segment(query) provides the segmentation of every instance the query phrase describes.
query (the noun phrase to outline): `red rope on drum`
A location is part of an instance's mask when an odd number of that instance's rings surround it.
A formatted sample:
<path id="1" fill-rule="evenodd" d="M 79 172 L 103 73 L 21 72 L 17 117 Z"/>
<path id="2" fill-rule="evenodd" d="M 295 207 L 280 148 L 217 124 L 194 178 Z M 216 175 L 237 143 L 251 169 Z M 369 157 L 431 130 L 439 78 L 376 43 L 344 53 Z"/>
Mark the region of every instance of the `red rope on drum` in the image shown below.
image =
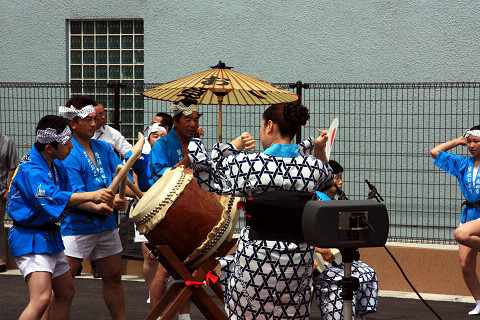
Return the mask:
<path id="1" fill-rule="evenodd" d="M 210 286 L 210 285 L 215 283 L 218 281 L 219 277 L 214 274 L 210 271 L 206 274 L 206 280 L 202 282 L 191 281 L 189 280 L 185 281 L 186 286 L 194 286 L 197 288 L 201 286 L 202 285 L 206 285 Z"/>
<path id="2" fill-rule="evenodd" d="M 211 286 L 209 285 L 216 283 L 218 281 L 219 277 L 211 272 L 212 271 L 209 271 L 206 276 L 206 285 L 207 285 Z"/>

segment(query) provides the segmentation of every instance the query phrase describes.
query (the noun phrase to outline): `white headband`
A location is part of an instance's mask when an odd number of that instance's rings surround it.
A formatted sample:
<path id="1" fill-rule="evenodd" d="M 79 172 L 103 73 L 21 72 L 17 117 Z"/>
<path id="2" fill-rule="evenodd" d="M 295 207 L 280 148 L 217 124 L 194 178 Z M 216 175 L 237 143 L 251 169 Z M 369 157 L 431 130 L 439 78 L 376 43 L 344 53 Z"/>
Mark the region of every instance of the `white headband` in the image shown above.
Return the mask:
<path id="1" fill-rule="evenodd" d="M 472 135 L 476 137 L 480 137 L 480 130 L 466 130 L 463 136 L 463 137 L 468 138 L 469 135 Z"/>
<path id="2" fill-rule="evenodd" d="M 55 141 L 61 144 L 66 144 L 69 140 L 71 137 L 71 131 L 69 126 L 67 125 L 62 133 L 58 134 L 57 135 L 57 130 L 52 128 L 48 128 L 44 130 L 38 130 L 37 133 L 37 141 L 43 144 L 47 144 L 52 142 Z"/>
<path id="3" fill-rule="evenodd" d="M 171 110 L 173 110 L 175 116 L 180 113 L 183 112 L 183 114 L 187 116 L 191 114 L 193 113 L 191 112 L 197 112 L 197 105 L 192 104 L 189 106 L 188 107 L 184 105 L 182 101 L 180 101 L 176 104 L 172 104 L 171 106 Z"/>
<path id="4" fill-rule="evenodd" d="M 69 108 L 62 106 L 59 107 L 59 113 L 65 117 L 69 119 L 72 119 L 78 116 L 83 119 L 88 116 L 88 114 L 96 112 L 93 105 L 88 105 L 79 110 L 74 107 L 75 106 L 70 106 Z"/>
<path id="5" fill-rule="evenodd" d="M 158 123 L 155 123 L 149 127 L 147 133 L 147 139 L 151 133 L 156 133 L 154 132 L 163 131 L 166 135 L 167 133 L 167 132 L 165 128 Z"/>

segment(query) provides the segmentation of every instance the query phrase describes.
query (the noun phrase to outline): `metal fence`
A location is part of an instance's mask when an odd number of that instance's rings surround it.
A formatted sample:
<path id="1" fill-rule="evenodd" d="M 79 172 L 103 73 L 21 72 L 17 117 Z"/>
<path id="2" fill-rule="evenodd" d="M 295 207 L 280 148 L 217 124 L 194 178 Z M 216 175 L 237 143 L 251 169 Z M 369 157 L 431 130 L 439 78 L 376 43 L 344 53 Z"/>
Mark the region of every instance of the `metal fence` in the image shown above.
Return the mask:
<path id="1" fill-rule="evenodd" d="M 439 143 L 461 136 L 464 130 L 479 123 L 480 83 L 416 83 L 394 84 L 320 84 L 283 83 L 274 85 L 295 91 L 302 95 L 303 104 L 310 110 L 311 119 L 302 130 L 302 137 L 317 136 L 317 128 L 327 129 L 334 117 L 339 118 L 340 123 L 331 157 L 344 165 L 344 190 L 350 199 L 365 199 L 369 191 L 365 179 L 374 184 L 384 199 L 389 213 L 390 221 L 389 240 L 396 241 L 454 243 L 453 230 L 457 226 L 463 197 L 454 177 L 445 173 L 433 165 L 428 151 Z M 46 114 L 56 114 L 59 106 L 64 104 L 72 92 L 90 92 L 94 98 L 97 91 L 102 93 L 98 100 L 108 109 L 109 122 L 113 122 L 114 88 L 105 87 L 81 91 L 63 83 L 0 83 L 0 132 L 14 138 L 19 154 L 24 154 L 34 142 L 34 129 L 39 119 Z M 120 88 L 120 130 L 130 140 L 149 123 L 157 112 L 169 112 L 170 103 L 142 97 L 137 94 L 157 84 L 146 84 L 142 86 Z M 224 106 L 223 140 L 228 142 L 246 130 L 258 139 L 260 120 L 266 106 Z M 199 107 L 202 114 L 200 122 L 206 133 L 204 140 L 209 147 L 218 140 L 218 107 L 213 104 Z M 135 97 L 135 109 L 128 105 L 132 99 L 121 99 L 124 90 Z M 451 151 L 468 157 L 468 149 L 459 147 Z"/>

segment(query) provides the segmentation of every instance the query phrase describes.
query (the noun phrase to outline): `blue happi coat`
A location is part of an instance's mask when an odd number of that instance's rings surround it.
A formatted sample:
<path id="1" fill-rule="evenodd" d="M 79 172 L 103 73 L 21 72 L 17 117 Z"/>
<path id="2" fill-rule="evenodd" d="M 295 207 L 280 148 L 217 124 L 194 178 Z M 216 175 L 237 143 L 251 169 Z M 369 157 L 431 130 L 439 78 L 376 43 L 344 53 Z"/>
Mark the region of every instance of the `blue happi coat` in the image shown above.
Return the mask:
<path id="1" fill-rule="evenodd" d="M 151 177 L 150 158 L 150 153 L 144 153 L 142 152 L 141 156 L 136 160 L 132 167 L 133 170 L 137 176 L 138 183 L 138 187 L 139 187 L 141 191 L 147 191 L 151 187 L 152 183 Z M 132 156 L 132 152 L 130 150 L 125 156 L 126 161 Z"/>
<path id="2" fill-rule="evenodd" d="M 161 138 L 155 142 L 150 153 L 151 159 L 151 184 L 155 183 L 163 174 L 165 170 L 172 167 L 184 158 L 183 150 L 178 137 L 175 131 L 175 126 L 167 135 Z"/>
<path id="3" fill-rule="evenodd" d="M 475 177 L 473 175 L 474 161 L 475 161 L 474 157 L 467 157 L 451 154 L 447 152 L 440 151 L 433 163 L 440 168 L 456 177 L 458 180 L 460 188 L 463 194 L 468 202 L 475 202 L 480 200 L 480 179 L 477 179 L 480 173 L 480 169 Z M 471 206 L 463 206 L 460 221 L 464 223 L 473 220 L 480 218 L 480 208 L 475 208 Z"/>
<path id="4" fill-rule="evenodd" d="M 67 213 L 67 204 L 73 192 L 67 173 L 61 161 L 53 160 L 53 171 L 39 152 L 33 147 L 23 158 L 12 181 L 7 204 L 7 214 L 21 226 L 14 226 L 10 228 L 8 240 L 12 256 L 15 257 L 31 253 L 35 254 L 46 253 L 54 254 L 65 250 L 59 231 L 34 229 L 47 223 L 52 224 L 64 218 Z"/>
<path id="5" fill-rule="evenodd" d="M 69 178 L 73 188 L 79 192 L 85 192 L 96 191 L 109 186 L 115 174 L 116 166 L 122 162 L 115 153 L 108 143 L 98 140 L 90 139 L 91 146 L 93 151 L 98 168 L 93 163 L 85 150 L 73 136 L 71 140 L 74 146 L 69 156 L 63 162 L 68 172 Z M 88 234 L 100 232 L 107 230 L 112 230 L 117 228 L 117 223 L 115 215 L 111 214 L 104 220 L 94 217 L 92 218 L 72 212 L 61 222 L 61 231 L 62 235 L 71 235 Z"/>

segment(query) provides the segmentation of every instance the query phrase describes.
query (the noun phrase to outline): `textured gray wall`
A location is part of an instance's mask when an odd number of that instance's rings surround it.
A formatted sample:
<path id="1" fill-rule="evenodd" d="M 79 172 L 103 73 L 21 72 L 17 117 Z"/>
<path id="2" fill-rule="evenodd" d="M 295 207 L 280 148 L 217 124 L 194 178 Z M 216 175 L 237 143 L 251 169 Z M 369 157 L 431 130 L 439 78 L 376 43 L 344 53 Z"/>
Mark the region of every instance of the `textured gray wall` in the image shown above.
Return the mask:
<path id="1" fill-rule="evenodd" d="M 287 1 L 192 1 L 132 1 L 91 1 L 87 0 L 65 1 L 41 1 L 12 0 L 0 2 L 0 81 L 45 82 L 66 82 L 66 19 L 143 18 L 145 26 L 145 82 L 165 82 L 193 73 L 202 71 L 222 60 L 239 71 L 272 82 L 394 82 L 467 81 L 478 81 L 480 42 L 480 10 L 478 1 L 360 1 L 356 0 L 326 1 L 297 0 Z"/>

